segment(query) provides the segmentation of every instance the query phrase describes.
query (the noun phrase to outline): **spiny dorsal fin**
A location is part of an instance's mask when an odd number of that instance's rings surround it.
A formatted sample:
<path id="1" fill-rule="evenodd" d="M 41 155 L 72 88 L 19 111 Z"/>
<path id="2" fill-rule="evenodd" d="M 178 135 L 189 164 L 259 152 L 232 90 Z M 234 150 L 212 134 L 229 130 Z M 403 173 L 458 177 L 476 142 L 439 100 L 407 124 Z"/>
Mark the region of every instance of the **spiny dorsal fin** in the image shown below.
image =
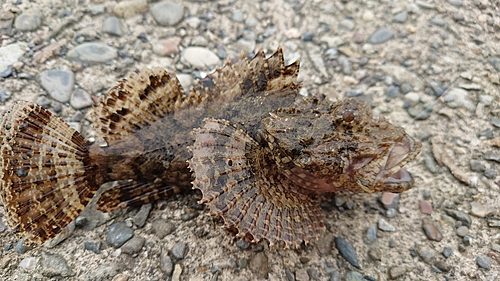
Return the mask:
<path id="1" fill-rule="evenodd" d="M 245 237 L 253 237 L 253 243 L 266 238 L 272 245 L 283 240 L 287 246 L 299 247 L 303 241 L 308 242 L 317 238 L 324 227 L 322 214 L 318 203 L 307 195 L 300 192 L 298 188 L 277 170 L 263 147 L 244 132 L 225 120 L 206 118 L 204 127 L 195 129 L 192 133 L 196 140 L 192 147 L 193 157 L 189 161 L 189 165 L 196 177 L 193 183 L 193 187 L 202 190 L 203 197 L 200 203 L 206 203 L 209 207 L 212 215 L 223 217 L 225 228 L 238 230 L 238 236 Z"/>
<path id="2" fill-rule="evenodd" d="M 108 142 L 120 139 L 165 116 L 175 110 L 184 106 L 188 103 L 193 103 L 194 96 L 188 100 L 175 74 L 158 67 L 153 69 L 144 68 L 137 72 L 131 73 L 128 79 L 121 79 L 118 84 L 109 90 L 107 96 L 102 99 L 95 109 L 93 114 L 94 124 L 98 133 Z"/>
<path id="3" fill-rule="evenodd" d="M 95 174 L 89 165 L 88 150 L 88 145 L 81 135 L 59 118 L 35 103 L 22 101 L 14 104 L 10 109 L 6 111 L 0 122 L 0 177 L 1 183 L 0 196 L 4 205 L 8 224 L 14 229 L 18 231 L 18 235 L 26 238 L 26 242 L 38 245 L 54 237 L 64 229 L 69 223 L 75 219 L 88 203 L 99 186 L 96 182 Z"/>

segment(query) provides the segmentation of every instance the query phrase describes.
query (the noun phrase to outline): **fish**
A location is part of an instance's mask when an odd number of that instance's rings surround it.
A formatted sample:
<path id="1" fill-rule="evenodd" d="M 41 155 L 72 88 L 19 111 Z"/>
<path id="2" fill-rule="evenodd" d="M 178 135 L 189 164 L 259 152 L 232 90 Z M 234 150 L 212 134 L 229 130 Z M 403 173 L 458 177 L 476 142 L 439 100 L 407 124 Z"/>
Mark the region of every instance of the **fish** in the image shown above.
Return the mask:
<path id="1" fill-rule="evenodd" d="M 421 144 L 399 127 L 392 124 L 383 117 L 375 119 L 368 104 L 356 99 L 329 100 L 324 94 L 305 98 L 298 93 L 302 85 L 298 80 L 300 61 L 285 65 L 282 51 L 281 46 L 268 58 L 261 47 L 251 60 L 244 54 L 197 81 L 189 92 L 183 89 L 174 73 L 163 68 L 141 69 L 118 81 L 94 107 L 91 117 L 96 132 L 105 144 L 91 143 L 56 115 L 34 102 L 18 101 L 7 109 L 0 120 L 0 194 L 8 224 L 27 244 L 40 245 L 60 233 L 88 204 L 103 183 L 117 182 L 97 199 L 97 209 L 106 212 L 153 202 L 190 189 L 201 189 L 202 197 L 199 203 L 206 204 L 212 216 L 221 217 L 225 229 L 252 242 L 267 240 L 271 244 L 284 243 L 286 247 L 299 246 L 317 239 L 324 227 L 319 198 L 325 194 L 342 192 L 369 193 L 382 191 L 403 192 L 414 185 L 413 175 L 402 167 L 419 155 Z"/>

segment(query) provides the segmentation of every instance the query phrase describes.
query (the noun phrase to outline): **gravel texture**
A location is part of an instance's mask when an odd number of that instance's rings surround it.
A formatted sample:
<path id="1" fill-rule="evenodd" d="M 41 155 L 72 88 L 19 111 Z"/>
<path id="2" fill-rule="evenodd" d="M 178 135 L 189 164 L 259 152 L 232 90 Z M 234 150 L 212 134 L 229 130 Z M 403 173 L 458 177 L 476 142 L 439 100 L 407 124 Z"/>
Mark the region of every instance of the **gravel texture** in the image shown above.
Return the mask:
<path id="1" fill-rule="evenodd" d="M 238 1 L 234 0 L 166 1 L 131 0 L 119 1 L 89 0 L 73 1 L 0 1 L 0 112 L 17 100 L 35 101 L 67 120 L 89 140 L 96 140 L 96 135 L 85 116 L 93 109 L 89 106 L 118 80 L 138 68 L 160 66 L 177 72 L 182 85 L 187 88 L 227 59 L 234 59 L 243 51 L 250 55 L 261 45 L 269 55 L 281 44 L 288 64 L 299 58 L 302 66 L 299 78 L 303 83 L 302 95 L 323 94 L 333 99 L 349 96 L 363 99 L 372 105 L 375 116 L 385 117 L 423 142 L 422 153 L 406 167 L 415 175 L 415 187 L 402 194 L 341 195 L 326 197 L 321 205 L 325 213 L 327 230 L 319 240 L 294 251 L 265 243 L 250 244 L 223 231 L 203 207 L 193 203 L 200 199 L 200 193 L 181 194 L 145 207 L 102 214 L 91 204 L 61 240 L 35 249 L 24 247 L 4 223 L 0 223 L 0 280 L 220 280 L 500 280 L 500 213 L 500 2 L 481 0 L 374 1 L 315 0 Z"/>

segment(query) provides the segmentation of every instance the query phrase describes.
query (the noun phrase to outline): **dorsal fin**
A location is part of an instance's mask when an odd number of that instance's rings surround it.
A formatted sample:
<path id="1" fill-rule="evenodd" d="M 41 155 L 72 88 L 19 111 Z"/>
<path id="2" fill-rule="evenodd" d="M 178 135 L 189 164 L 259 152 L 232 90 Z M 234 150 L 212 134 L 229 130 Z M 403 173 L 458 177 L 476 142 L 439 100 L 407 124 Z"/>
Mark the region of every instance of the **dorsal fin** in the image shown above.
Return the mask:
<path id="1" fill-rule="evenodd" d="M 153 69 L 142 68 L 139 72 L 134 72 L 129 75 L 128 79 L 121 79 L 118 84 L 109 90 L 107 96 L 102 99 L 95 109 L 93 114 L 94 124 L 98 133 L 108 142 L 120 139 L 135 132 L 144 126 L 159 119 L 177 109 L 186 105 L 187 99 L 183 89 L 174 73 L 169 72 L 162 68 L 157 67 Z"/>

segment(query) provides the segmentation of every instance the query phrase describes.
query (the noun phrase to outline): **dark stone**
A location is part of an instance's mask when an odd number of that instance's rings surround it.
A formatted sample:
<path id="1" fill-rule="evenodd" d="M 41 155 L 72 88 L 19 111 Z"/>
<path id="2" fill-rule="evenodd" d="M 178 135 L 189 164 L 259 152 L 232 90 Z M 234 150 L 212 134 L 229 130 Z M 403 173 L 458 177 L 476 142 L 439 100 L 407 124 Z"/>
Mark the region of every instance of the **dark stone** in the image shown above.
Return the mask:
<path id="1" fill-rule="evenodd" d="M 343 238 L 339 237 L 335 237 L 335 244 L 341 256 L 346 260 L 353 266 L 359 269 L 360 267 L 358 263 L 357 256 L 356 252 L 353 246 L 347 241 Z"/>

